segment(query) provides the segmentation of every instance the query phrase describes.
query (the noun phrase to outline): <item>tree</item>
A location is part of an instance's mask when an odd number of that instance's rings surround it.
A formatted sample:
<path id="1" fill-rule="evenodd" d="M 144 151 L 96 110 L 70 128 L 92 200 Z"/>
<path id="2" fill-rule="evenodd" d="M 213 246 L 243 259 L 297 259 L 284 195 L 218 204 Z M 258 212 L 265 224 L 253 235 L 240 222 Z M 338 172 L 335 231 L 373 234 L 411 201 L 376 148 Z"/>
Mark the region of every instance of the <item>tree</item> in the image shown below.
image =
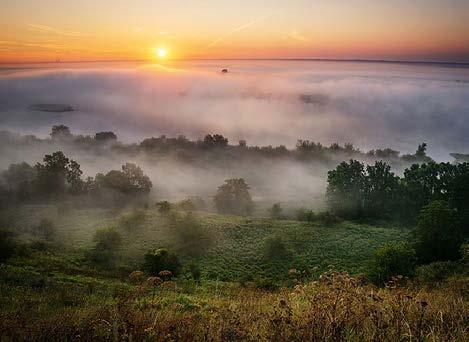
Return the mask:
<path id="1" fill-rule="evenodd" d="M 393 277 L 401 275 L 402 276 L 408 276 L 413 273 L 416 259 L 414 250 L 408 246 L 403 244 L 387 244 L 376 249 L 373 261 L 370 268 L 368 275 L 371 281 L 378 285 L 383 285 Z"/>
<path id="2" fill-rule="evenodd" d="M 1 263 L 7 260 L 11 257 L 12 257 L 15 251 L 15 244 L 13 238 L 13 234 L 9 231 L 2 229 L 0 229 L 0 263 Z"/>
<path id="3" fill-rule="evenodd" d="M 388 216 L 394 212 L 399 202 L 400 187 L 399 186 L 399 178 L 391 171 L 391 167 L 384 162 L 378 161 L 372 166 L 367 165 L 366 169 L 367 173 L 365 187 L 365 201 L 364 205 L 367 215 L 382 217 L 383 216 Z"/>
<path id="4" fill-rule="evenodd" d="M 451 207 L 456 209 L 463 233 L 465 238 L 469 238 L 469 163 L 461 163 L 456 165 L 446 164 L 452 166 L 453 172 L 451 172 L 452 176 L 442 177 L 442 179 L 447 185 L 447 191 L 448 201 Z M 446 175 L 450 174 L 449 171 Z"/>
<path id="5" fill-rule="evenodd" d="M 203 143 L 205 147 L 224 147 L 228 146 L 228 139 L 223 136 L 223 135 L 218 134 L 210 135 L 212 134 L 207 134 L 204 138 L 204 139 Z"/>
<path id="6" fill-rule="evenodd" d="M 426 143 L 423 143 L 419 145 L 415 154 L 416 157 L 422 159 L 427 157 L 426 153 L 427 145 Z"/>
<path id="7" fill-rule="evenodd" d="M 243 178 L 234 178 L 232 179 L 225 180 L 225 184 L 220 186 L 214 198 L 214 202 L 217 209 L 220 213 L 238 215 L 251 215 L 254 205 L 249 191 L 249 187 Z"/>
<path id="8" fill-rule="evenodd" d="M 83 183 L 81 179 L 82 172 L 78 163 L 66 157 L 60 150 L 50 155 L 44 155 L 43 164 L 39 163 L 36 164 L 38 190 L 43 194 L 64 194 L 67 190 L 73 193 L 80 192 L 82 188 Z"/>
<path id="9" fill-rule="evenodd" d="M 173 275 L 177 276 L 180 272 L 181 268 L 181 264 L 177 255 L 169 252 L 168 250 L 160 248 L 149 252 L 145 254 L 144 259 L 144 263 L 143 267 L 146 272 L 151 275 L 156 276 L 162 271 L 166 270 L 170 271 Z"/>
<path id="10" fill-rule="evenodd" d="M 19 200 L 26 200 L 30 198 L 34 194 L 33 184 L 36 178 L 37 174 L 36 169 L 27 163 L 23 162 L 18 164 L 10 164 L 9 168 L 2 173 L 3 178 L 5 181 L 7 190 L 9 194 Z"/>
<path id="11" fill-rule="evenodd" d="M 190 198 L 188 198 L 183 200 L 178 203 L 177 202 L 177 206 L 181 209 L 185 211 L 193 211 L 196 209 L 194 204 Z"/>
<path id="12" fill-rule="evenodd" d="M 89 255 L 91 261 L 102 266 L 113 266 L 116 259 L 116 255 L 118 251 L 122 245 L 122 239 L 120 233 L 111 227 L 98 230 L 94 236 L 95 247 L 91 251 Z"/>
<path id="13" fill-rule="evenodd" d="M 269 216 L 273 219 L 278 219 L 282 218 L 282 209 L 280 205 L 280 203 L 274 203 L 272 207 L 268 209 Z"/>
<path id="14" fill-rule="evenodd" d="M 51 138 L 54 140 L 67 140 L 72 138 L 73 136 L 70 131 L 69 127 L 68 127 L 64 125 L 54 125 L 50 134 Z"/>
<path id="15" fill-rule="evenodd" d="M 204 228 L 199 221 L 198 221 L 191 212 L 181 216 L 175 214 L 171 218 L 170 227 L 180 252 L 181 253 L 191 257 L 196 257 L 205 253 L 211 247 L 213 240 L 211 236 Z"/>
<path id="16" fill-rule="evenodd" d="M 117 137 L 115 133 L 111 131 L 108 131 L 104 132 L 97 132 L 94 137 L 94 141 L 95 140 L 99 142 L 109 142 L 116 141 L 117 139 Z"/>
<path id="17" fill-rule="evenodd" d="M 127 163 L 122 166 L 122 171 L 116 170 L 111 170 L 105 175 L 100 173 L 96 175 L 94 183 L 91 187 L 95 193 L 97 193 L 103 197 L 110 196 L 109 200 L 120 202 L 126 202 L 128 199 L 148 195 L 152 187 L 152 183 L 147 175 L 144 174 L 141 168 L 134 164 L 130 163 Z"/>
<path id="18" fill-rule="evenodd" d="M 328 172 L 328 178 L 327 176 L 328 185 L 326 195 L 328 204 L 332 212 L 340 216 L 355 218 L 362 216 L 365 202 L 365 196 L 366 176 L 364 166 L 365 165 L 356 160 L 350 160 L 349 163 L 343 162 L 338 165 L 335 169 Z"/>
<path id="19" fill-rule="evenodd" d="M 449 206 L 447 202 L 443 201 L 433 201 L 422 208 L 419 217 L 417 227 L 414 232 L 416 240 L 416 251 L 420 263 L 429 263 L 435 261 L 457 260 L 460 255 L 460 247 L 464 240 L 461 228 L 457 219 L 456 211 Z"/>
<path id="20" fill-rule="evenodd" d="M 55 239 L 56 233 L 56 228 L 54 224 L 51 220 L 47 219 L 42 219 L 39 224 L 39 225 L 33 228 L 33 234 L 47 241 L 52 241 Z"/>
<path id="21" fill-rule="evenodd" d="M 415 153 L 413 154 L 408 154 L 401 156 L 404 161 L 416 163 L 423 162 L 427 163 L 433 161 L 426 153 L 427 147 L 427 143 L 423 143 L 418 146 L 418 147 Z"/>
<path id="22" fill-rule="evenodd" d="M 137 193 L 144 193 L 148 194 L 150 191 L 152 186 L 152 182 L 150 181 L 149 177 L 144 174 L 141 168 L 136 165 L 132 163 L 127 163 L 122 166 L 122 171 L 129 181 L 131 191 Z"/>
<path id="23" fill-rule="evenodd" d="M 171 206 L 170 202 L 166 201 L 161 201 L 157 203 L 156 203 L 159 212 L 162 216 L 166 216 L 170 211 L 171 210 Z"/>

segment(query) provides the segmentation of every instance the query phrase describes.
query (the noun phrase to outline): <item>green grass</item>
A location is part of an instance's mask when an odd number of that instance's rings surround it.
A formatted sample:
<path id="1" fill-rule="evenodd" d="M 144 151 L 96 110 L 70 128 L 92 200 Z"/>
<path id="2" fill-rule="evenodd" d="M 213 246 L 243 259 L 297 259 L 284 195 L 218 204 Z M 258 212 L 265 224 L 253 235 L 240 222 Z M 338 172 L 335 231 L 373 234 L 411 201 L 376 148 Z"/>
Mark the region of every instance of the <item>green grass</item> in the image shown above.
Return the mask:
<path id="1" fill-rule="evenodd" d="M 408 230 L 402 228 L 382 227 L 346 222 L 325 226 L 318 223 L 309 223 L 294 221 L 259 218 L 254 219 L 205 213 L 197 213 L 197 217 L 215 241 L 206 253 L 195 260 L 202 272 L 202 278 L 226 281 L 238 280 L 242 278 L 269 278 L 284 281 L 288 276 L 288 269 L 307 267 L 317 276 L 332 266 L 337 270 L 355 274 L 364 273 L 376 247 L 388 242 L 405 240 L 408 235 Z M 142 261 L 144 253 L 153 248 L 162 247 L 177 250 L 177 245 L 168 223 L 168 219 L 160 215 L 155 208 L 147 209 L 144 221 L 136 220 L 135 226 L 127 221 L 126 227 L 122 227 L 122 217 L 129 217 L 129 210 L 125 211 L 102 209 L 84 209 L 58 208 L 54 206 L 25 206 L 15 210 L 1 213 L 4 223 L 28 237 L 28 230 L 44 218 L 51 219 L 57 227 L 58 241 L 77 258 L 93 245 L 93 235 L 98 228 L 115 225 L 122 235 L 124 240 L 121 261 L 129 268 L 138 268 Z M 264 254 L 265 240 L 273 236 L 280 237 L 292 254 L 292 259 L 267 260 Z M 179 251 L 184 261 L 183 251 Z"/>

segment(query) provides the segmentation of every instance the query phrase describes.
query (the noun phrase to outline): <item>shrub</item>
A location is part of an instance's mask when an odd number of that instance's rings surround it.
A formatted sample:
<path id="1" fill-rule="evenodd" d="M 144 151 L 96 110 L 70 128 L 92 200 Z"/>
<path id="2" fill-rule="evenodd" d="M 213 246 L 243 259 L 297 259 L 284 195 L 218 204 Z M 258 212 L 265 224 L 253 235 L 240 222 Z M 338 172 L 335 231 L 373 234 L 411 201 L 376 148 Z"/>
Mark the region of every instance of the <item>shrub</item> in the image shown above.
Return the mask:
<path id="1" fill-rule="evenodd" d="M 170 271 L 174 275 L 178 275 L 181 269 L 181 264 L 177 255 L 169 252 L 165 249 L 160 248 L 153 251 L 148 252 L 144 257 L 144 264 L 143 269 L 149 274 L 156 276 L 162 271 L 166 270 Z"/>
<path id="2" fill-rule="evenodd" d="M 340 218 L 339 218 L 333 214 L 332 214 L 328 211 L 324 211 L 326 212 L 321 212 L 315 215 L 314 220 L 315 220 L 325 225 L 332 225 L 340 222 Z"/>
<path id="3" fill-rule="evenodd" d="M 463 241 L 463 235 L 457 221 L 456 212 L 450 208 L 447 202 L 443 201 L 434 201 L 421 209 L 417 227 L 414 232 L 416 240 L 416 250 L 418 258 L 421 263 L 427 263 L 435 261 L 454 260 L 458 259 L 460 255 L 460 248 Z"/>
<path id="4" fill-rule="evenodd" d="M 191 199 L 188 198 L 181 201 L 177 204 L 179 208 L 185 211 L 193 211 L 196 209 L 194 204 Z"/>
<path id="5" fill-rule="evenodd" d="M 193 204 L 195 208 L 195 210 L 205 210 L 207 205 L 206 204 L 204 200 L 200 197 L 196 196 L 192 196 L 189 198 Z"/>
<path id="6" fill-rule="evenodd" d="M 328 211 L 320 212 L 316 214 L 311 210 L 307 210 L 302 208 L 298 210 L 297 211 L 296 216 L 299 221 L 305 221 L 310 223 L 312 222 L 316 222 L 321 223 L 325 225 L 330 225 L 338 223 L 342 220 L 337 216 Z"/>
<path id="7" fill-rule="evenodd" d="M 282 213 L 282 209 L 280 205 L 280 203 L 274 203 L 272 207 L 268 209 L 269 216 L 273 219 L 279 219 L 283 218 Z"/>
<path id="8" fill-rule="evenodd" d="M 6 230 L 2 229 L 0 229 L 0 263 L 5 261 L 12 257 L 15 251 L 15 244 L 13 238 L 13 234 L 10 232 Z"/>
<path id="9" fill-rule="evenodd" d="M 200 282 L 201 272 L 199 267 L 196 263 L 192 262 L 187 266 L 192 277 L 197 283 Z"/>
<path id="10" fill-rule="evenodd" d="M 53 222 L 46 218 L 40 221 L 39 225 L 35 226 L 32 230 L 33 235 L 34 235 L 43 239 L 47 241 L 51 241 L 55 239 L 56 233 L 56 228 Z"/>
<path id="11" fill-rule="evenodd" d="M 130 213 L 122 216 L 119 221 L 119 226 L 120 226 L 128 230 L 131 230 L 142 225 L 145 222 L 146 218 L 146 214 L 144 210 L 142 210 L 136 209 Z"/>
<path id="12" fill-rule="evenodd" d="M 254 282 L 257 288 L 269 291 L 274 291 L 278 289 L 279 287 L 278 283 L 276 283 L 273 279 L 269 278 L 261 277 L 255 279 Z"/>
<path id="13" fill-rule="evenodd" d="M 447 278 L 452 274 L 453 274 L 457 266 L 455 262 L 447 261 L 440 261 L 434 262 L 429 264 L 420 266 L 416 268 L 416 277 L 421 281 L 425 283 L 431 284 L 443 281 Z"/>
<path id="14" fill-rule="evenodd" d="M 157 202 L 156 205 L 158 208 L 159 213 L 164 216 L 168 214 L 171 210 L 171 203 L 167 201 L 159 201 L 161 202 Z"/>
<path id="15" fill-rule="evenodd" d="M 274 260 L 280 260 L 284 259 L 288 260 L 292 258 L 292 254 L 290 250 L 288 250 L 283 240 L 279 237 L 271 237 L 266 240 L 265 245 L 265 252 L 264 252 L 267 259 Z"/>
<path id="16" fill-rule="evenodd" d="M 408 276 L 413 273 L 416 261 L 415 252 L 410 246 L 402 244 L 387 244 L 375 250 L 374 259 L 369 271 L 369 279 L 377 285 L 383 285 L 393 277 L 400 275 L 403 276 Z"/>
<path id="17" fill-rule="evenodd" d="M 180 216 L 176 215 L 172 216 L 170 225 L 172 234 L 175 238 L 177 246 L 181 253 L 192 257 L 199 256 L 206 252 L 211 246 L 213 242 L 211 235 L 204 229 L 199 221 L 190 213 Z"/>
<path id="18" fill-rule="evenodd" d="M 299 221 L 303 221 L 310 222 L 314 221 L 315 217 L 315 213 L 311 210 L 308 210 L 304 208 L 301 208 L 296 211 L 296 219 Z"/>
<path id="19" fill-rule="evenodd" d="M 107 266 L 109 267 L 114 266 L 116 259 L 116 255 L 122 244 L 122 239 L 120 234 L 113 228 L 105 228 L 97 231 L 94 236 L 95 246 L 90 252 L 89 255 L 90 260 L 94 263 L 103 266 Z"/>

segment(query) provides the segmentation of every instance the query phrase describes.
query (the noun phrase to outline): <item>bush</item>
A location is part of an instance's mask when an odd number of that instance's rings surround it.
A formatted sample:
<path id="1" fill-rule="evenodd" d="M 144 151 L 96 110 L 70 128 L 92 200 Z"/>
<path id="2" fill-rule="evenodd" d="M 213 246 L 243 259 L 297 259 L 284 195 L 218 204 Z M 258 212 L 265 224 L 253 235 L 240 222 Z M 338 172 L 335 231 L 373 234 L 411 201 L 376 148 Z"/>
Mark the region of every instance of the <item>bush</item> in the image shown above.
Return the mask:
<path id="1" fill-rule="evenodd" d="M 122 239 L 120 234 L 113 228 L 105 228 L 97 231 L 94 236 L 95 246 L 89 253 L 89 257 L 92 262 L 101 266 L 105 266 L 109 267 L 114 266 L 116 259 L 116 255 L 122 244 Z"/>
<path id="2" fill-rule="evenodd" d="M 266 240 L 265 245 L 265 255 L 267 259 L 272 260 L 288 260 L 292 258 L 292 254 L 290 250 L 288 250 L 283 240 L 279 237 L 271 237 Z"/>
<path id="3" fill-rule="evenodd" d="M 2 229 L 0 229 L 0 263 L 5 261 L 12 257 L 15 251 L 15 244 L 13 238 L 13 234 L 10 232 L 6 230 Z"/>
<path id="4" fill-rule="evenodd" d="M 188 265 L 188 267 L 189 271 L 194 281 L 198 283 L 199 281 L 200 283 L 201 272 L 199 267 L 196 263 L 192 262 Z"/>
<path id="5" fill-rule="evenodd" d="M 315 214 L 312 210 L 308 210 L 304 208 L 301 208 L 296 211 L 296 219 L 299 221 L 313 222 L 315 218 Z"/>
<path id="6" fill-rule="evenodd" d="M 188 198 L 181 201 L 177 204 L 179 208 L 185 211 L 193 211 L 196 209 L 194 204 L 191 199 Z"/>
<path id="7" fill-rule="evenodd" d="M 416 268 L 416 277 L 421 281 L 428 284 L 432 284 L 443 281 L 447 278 L 452 274 L 453 274 L 457 266 L 455 262 L 447 261 L 440 261 L 434 262 L 429 264 L 420 266 Z"/>
<path id="8" fill-rule="evenodd" d="M 332 214 L 328 211 L 324 211 L 326 212 L 321 212 L 315 215 L 314 220 L 315 220 L 325 225 L 332 225 L 340 222 L 340 218 L 339 218 L 333 214 Z"/>
<path id="9" fill-rule="evenodd" d="M 165 249 L 160 248 L 153 251 L 147 253 L 144 257 L 144 263 L 143 267 L 146 272 L 151 275 L 156 276 L 162 271 L 166 270 L 170 271 L 173 275 L 177 276 L 180 272 L 181 268 L 181 264 L 177 255 L 169 252 Z"/>
<path id="10" fill-rule="evenodd" d="M 39 225 L 33 228 L 32 231 L 33 235 L 37 236 L 38 237 L 47 241 L 52 241 L 55 239 L 56 235 L 56 228 L 54 224 L 51 220 L 47 219 L 42 219 L 39 224 Z"/>
<path id="11" fill-rule="evenodd" d="M 146 214 L 144 210 L 142 210 L 136 209 L 130 213 L 122 216 L 119 220 L 119 226 L 120 226 L 128 230 L 131 230 L 142 225 L 145 222 L 146 218 Z"/>
<path id="12" fill-rule="evenodd" d="M 309 222 L 309 223 L 316 222 L 326 225 L 332 225 L 340 222 L 341 220 L 340 218 L 328 211 L 320 212 L 316 214 L 311 210 L 307 210 L 303 208 L 299 209 L 298 209 L 296 214 L 297 220 Z"/>
<path id="13" fill-rule="evenodd" d="M 158 208 L 159 213 L 163 216 L 166 216 L 171 210 L 171 203 L 167 201 L 159 201 L 161 202 L 157 202 L 156 205 Z"/>
<path id="14" fill-rule="evenodd" d="M 179 251 L 188 256 L 195 257 L 204 254 L 211 246 L 213 242 L 212 237 L 202 226 L 200 222 L 190 213 L 188 213 L 182 216 L 175 215 L 171 217 L 171 232 L 175 238 Z"/>
<path id="15" fill-rule="evenodd" d="M 402 244 L 387 244 L 375 250 L 374 259 L 370 268 L 368 276 L 371 281 L 377 285 L 383 285 L 393 277 L 401 275 L 402 276 L 408 276 L 413 273 L 416 261 L 415 252 L 410 246 Z"/>
<path id="16" fill-rule="evenodd" d="M 280 205 L 280 203 L 274 203 L 272 207 L 268 209 L 268 211 L 270 218 L 275 219 L 281 219 L 283 218 L 282 211 L 283 210 Z"/>
<path id="17" fill-rule="evenodd" d="M 464 238 L 457 220 L 457 213 L 449 207 L 448 203 L 444 201 L 434 201 L 422 208 L 420 213 L 417 227 L 414 232 L 416 240 L 416 250 L 418 258 L 421 263 L 429 263 L 434 261 L 457 260 L 460 256 L 460 248 Z"/>
<path id="18" fill-rule="evenodd" d="M 277 283 L 273 280 L 274 279 L 261 277 L 262 278 L 256 278 L 254 281 L 255 284 L 257 288 L 269 291 L 274 291 L 278 289 L 279 287 L 278 283 Z"/>

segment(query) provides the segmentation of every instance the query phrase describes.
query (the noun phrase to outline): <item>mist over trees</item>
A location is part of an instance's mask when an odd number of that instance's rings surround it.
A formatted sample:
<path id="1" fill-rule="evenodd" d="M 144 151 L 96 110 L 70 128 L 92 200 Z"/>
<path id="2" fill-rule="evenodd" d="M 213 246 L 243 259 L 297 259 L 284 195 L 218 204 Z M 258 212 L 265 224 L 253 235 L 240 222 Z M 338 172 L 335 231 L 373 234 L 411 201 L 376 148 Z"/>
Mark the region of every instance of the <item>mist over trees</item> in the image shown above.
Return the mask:
<path id="1" fill-rule="evenodd" d="M 60 199 L 66 196 L 90 196 L 95 200 L 104 204 L 124 204 L 129 201 L 133 201 L 146 198 L 152 188 L 152 184 L 149 178 L 138 165 L 130 163 L 123 164 L 121 170 L 112 170 L 105 174 L 98 173 L 95 177 L 88 177 L 85 181 L 81 177 L 83 173 L 79 163 L 65 156 L 61 150 L 50 154 L 45 155 L 42 163 L 38 162 L 34 167 L 25 162 L 10 165 L 1 175 L 5 184 L 4 188 L 0 190 L 0 204 L 7 205 L 15 204 L 17 202 Z"/>
<path id="2" fill-rule="evenodd" d="M 224 184 L 219 187 L 214 199 L 214 204 L 219 213 L 245 216 L 251 214 L 254 208 L 254 204 L 249 191 L 249 187 L 245 180 L 241 178 L 226 179 Z"/>

